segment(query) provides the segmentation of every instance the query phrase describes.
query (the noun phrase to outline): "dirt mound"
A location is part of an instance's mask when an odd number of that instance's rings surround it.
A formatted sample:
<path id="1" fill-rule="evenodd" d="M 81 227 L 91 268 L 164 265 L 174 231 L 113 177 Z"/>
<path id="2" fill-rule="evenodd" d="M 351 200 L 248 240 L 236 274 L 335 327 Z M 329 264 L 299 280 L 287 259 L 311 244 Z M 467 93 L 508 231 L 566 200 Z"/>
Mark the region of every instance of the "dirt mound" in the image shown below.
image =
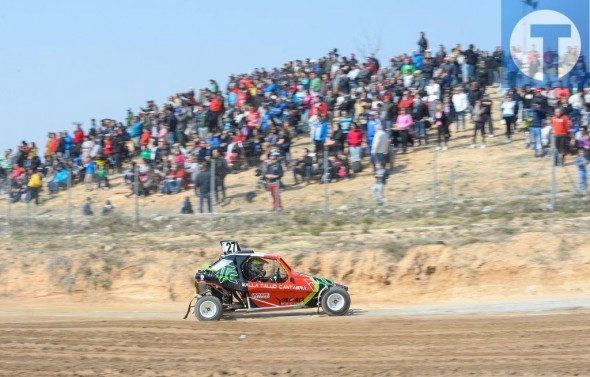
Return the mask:
<path id="1" fill-rule="evenodd" d="M 590 284 L 586 278 L 590 270 L 590 255 L 583 236 L 569 235 L 561 237 L 547 232 L 530 232 L 511 236 L 500 242 L 491 242 L 463 239 L 463 244 L 454 245 L 451 241 L 436 241 L 416 246 L 404 246 L 387 233 L 366 235 L 368 245 L 351 248 L 329 246 L 336 239 L 346 238 L 325 236 L 280 239 L 271 247 L 260 247 L 261 251 L 280 253 L 294 269 L 336 279 L 348 284 L 354 301 L 369 304 L 411 304 L 441 302 L 456 302 L 585 295 L 590 293 Z M 196 236 L 171 235 L 166 238 L 146 235 L 123 237 L 113 244 L 100 235 L 70 236 L 66 239 L 21 240 L 18 244 L 9 239 L 5 240 L 0 256 L 0 306 L 16 301 L 52 299 L 58 302 L 105 304 L 113 303 L 156 304 L 166 311 L 175 302 L 184 304 L 192 295 L 193 275 L 200 265 L 215 260 L 219 254 L 218 247 L 208 247 L 216 242 Z M 358 240 L 360 236 L 349 236 Z M 318 245 L 312 252 L 313 244 Z"/>

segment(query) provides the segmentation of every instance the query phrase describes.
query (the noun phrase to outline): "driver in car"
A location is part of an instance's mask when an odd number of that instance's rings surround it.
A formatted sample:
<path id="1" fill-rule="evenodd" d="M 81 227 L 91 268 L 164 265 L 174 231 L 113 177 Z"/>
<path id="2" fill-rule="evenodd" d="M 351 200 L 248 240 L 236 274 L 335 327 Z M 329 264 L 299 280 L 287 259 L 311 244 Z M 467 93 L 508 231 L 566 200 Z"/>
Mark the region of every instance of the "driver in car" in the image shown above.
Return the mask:
<path id="1" fill-rule="evenodd" d="M 248 272 L 250 281 L 266 281 L 266 272 L 263 266 L 268 262 L 260 258 L 256 257 L 257 258 L 253 258 L 249 261 L 249 265 Z"/>

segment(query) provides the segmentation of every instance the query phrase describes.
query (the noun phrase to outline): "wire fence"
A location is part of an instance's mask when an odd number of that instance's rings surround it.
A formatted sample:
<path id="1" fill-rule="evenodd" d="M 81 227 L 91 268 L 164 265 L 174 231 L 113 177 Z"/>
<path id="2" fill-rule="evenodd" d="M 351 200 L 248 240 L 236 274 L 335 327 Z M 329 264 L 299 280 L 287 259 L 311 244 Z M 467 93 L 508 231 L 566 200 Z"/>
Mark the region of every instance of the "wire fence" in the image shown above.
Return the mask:
<path id="1" fill-rule="evenodd" d="M 31 201 L 27 201 L 27 193 L 11 179 L 6 180 L 0 187 L 4 209 L 0 204 L 0 231 L 7 233 L 44 233 L 165 231 L 182 230 L 189 232 L 234 231 L 280 227 L 285 231 L 293 231 L 306 226 L 361 224 L 367 225 L 377 221 L 400 221 L 430 217 L 458 216 L 463 217 L 482 215 L 494 216 L 513 215 L 535 212 L 551 213 L 557 211 L 569 213 L 590 210 L 589 197 L 578 194 L 575 166 L 555 164 L 557 152 L 553 141 L 549 155 L 532 163 L 522 164 L 521 168 L 486 171 L 464 167 L 454 162 L 452 166 L 442 160 L 439 152 L 432 147 L 430 171 L 409 172 L 393 164 L 391 176 L 385 187 L 383 205 L 373 202 L 370 186 L 352 192 L 345 186 L 354 181 L 341 180 L 335 183 L 326 159 L 310 187 L 294 186 L 291 168 L 286 168 L 282 180 L 264 180 L 264 172 L 259 181 L 231 182 L 238 186 L 251 186 L 251 190 L 242 190 L 237 194 L 227 196 L 241 205 L 224 205 L 225 185 L 216 175 L 217 164 L 211 163 L 208 189 L 195 193 L 188 191 L 179 193 L 192 198 L 193 213 L 181 214 L 179 198 L 177 209 L 171 211 L 169 206 L 158 205 L 159 196 L 142 197 L 138 168 L 133 173 L 129 183 L 121 175 L 111 181 L 114 196 L 121 198 L 114 210 L 103 213 L 102 203 L 94 202 L 88 203 L 93 213 L 84 215 L 86 202 L 80 200 L 83 183 L 73 184 L 71 173 L 66 183 L 55 196 L 43 193 L 45 205 L 37 206 Z M 303 204 L 299 190 L 309 190 Z M 369 165 L 362 174 L 373 174 Z M 238 165 L 248 166 L 247 161 L 240 161 Z"/>

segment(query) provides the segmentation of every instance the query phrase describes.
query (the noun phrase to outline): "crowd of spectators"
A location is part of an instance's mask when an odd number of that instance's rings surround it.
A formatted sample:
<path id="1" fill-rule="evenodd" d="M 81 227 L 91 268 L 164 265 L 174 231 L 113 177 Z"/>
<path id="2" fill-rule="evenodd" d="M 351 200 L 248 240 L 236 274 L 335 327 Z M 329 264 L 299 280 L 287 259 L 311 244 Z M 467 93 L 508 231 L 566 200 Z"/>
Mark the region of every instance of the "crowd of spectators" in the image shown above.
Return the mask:
<path id="1" fill-rule="evenodd" d="M 290 171 L 294 183 L 329 182 L 349 179 L 368 165 L 379 171 L 378 183 L 384 183 L 384 171 L 391 172 L 391 155 L 432 143 L 440 152 L 452 148 L 455 135 L 473 128 L 473 141 L 468 147 L 475 148 L 478 134 L 482 149 L 486 147 L 486 140 L 500 134 L 491 114 L 495 107 L 501 112 L 505 142 L 510 143 L 517 124 L 530 131 L 527 146 L 538 156 L 544 156 L 551 134 L 556 135 L 561 163 L 565 163 L 565 156 L 580 149 L 585 157 L 589 158 L 590 140 L 587 130 L 590 113 L 590 93 L 585 88 L 587 73 L 582 55 L 577 66 L 576 79 L 568 82 L 548 81 L 547 87 L 531 87 L 524 75 L 515 74 L 516 68 L 532 70 L 543 56 L 528 53 L 503 70 L 504 55 L 500 47 L 491 52 L 479 50 L 473 45 L 464 48 L 459 44 L 448 50 L 443 44 L 431 52 L 426 35 L 420 33 L 417 51 L 395 56 L 384 64 L 373 54 L 360 58 L 354 54 L 342 55 L 335 49 L 317 60 L 307 59 L 287 62 L 281 67 L 268 70 L 261 68 L 248 73 L 230 75 L 224 88 L 212 79 L 206 88 L 172 94 L 162 105 L 150 100 L 136 112 L 129 108 L 125 120 L 92 119 L 88 125 L 75 124 L 72 131 L 50 132 L 43 147 L 24 141 L 14 150 L 7 150 L 0 158 L 0 177 L 13 202 L 21 200 L 39 202 L 39 192 L 44 186 L 50 196 L 72 185 L 83 184 L 87 191 L 110 189 L 112 175 L 122 176 L 132 195 L 170 195 L 194 188 L 199 198 L 202 213 L 205 201 L 210 212 L 213 192 L 218 202 L 226 200 L 225 177 L 234 170 L 256 167 L 262 183 L 273 195 L 273 209 L 281 210 L 282 206 L 278 190 L 286 185 L 284 171 Z M 292 141 L 302 137 L 309 138 L 309 145 L 300 156 L 291 156 Z M 499 92 L 503 98 L 495 104 L 491 97 Z M 380 188 L 375 194 L 380 204 L 383 200 Z"/>

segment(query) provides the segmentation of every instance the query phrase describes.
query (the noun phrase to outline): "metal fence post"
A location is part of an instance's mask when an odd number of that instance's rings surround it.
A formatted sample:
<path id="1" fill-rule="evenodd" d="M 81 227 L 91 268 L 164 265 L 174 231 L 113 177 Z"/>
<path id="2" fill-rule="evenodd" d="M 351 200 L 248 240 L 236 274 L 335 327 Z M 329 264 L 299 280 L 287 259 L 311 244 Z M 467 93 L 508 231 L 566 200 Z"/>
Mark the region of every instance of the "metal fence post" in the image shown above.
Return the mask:
<path id="1" fill-rule="evenodd" d="M 438 179 L 437 158 L 437 152 L 436 148 L 433 148 L 433 179 L 432 200 L 433 211 L 436 216 L 437 210 L 437 206 L 438 184 Z"/>
<path id="2" fill-rule="evenodd" d="M 8 177 L 8 183 L 7 204 L 7 222 L 8 232 L 11 233 L 12 221 L 12 203 L 11 199 L 12 183 L 12 178 Z"/>
<path id="3" fill-rule="evenodd" d="M 279 208 L 275 208 L 275 212 L 277 216 L 281 209 L 281 207 L 279 204 L 280 196 L 280 192 L 281 178 L 279 177 L 276 182 L 275 196 L 274 201 L 278 207 Z M 279 164 L 280 164 L 280 162 L 276 162 Z"/>
<path id="4" fill-rule="evenodd" d="M 453 209 L 454 209 L 455 205 L 455 193 L 454 189 L 455 183 L 455 174 L 454 169 L 451 169 L 450 174 L 450 183 L 449 181 L 450 189 L 450 208 Z"/>
<path id="5" fill-rule="evenodd" d="M 210 182 L 209 199 L 209 203 L 211 207 L 210 218 L 210 230 L 213 231 L 215 226 L 214 223 L 214 208 L 215 210 L 213 198 L 214 200 L 214 192 L 216 192 L 216 179 L 215 174 L 216 168 L 215 163 L 216 159 L 212 158 L 211 157 L 210 172 Z"/>
<path id="6" fill-rule="evenodd" d="M 550 207 L 550 211 L 555 211 L 556 207 L 556 170 L 557 158 L 556 143 L 556 139 L 555 135 L 551 135 L 551 156 L 552 162 L 551 167 L 552 165 L 551 176 L 551 190 Z"/>
<path id="7" fill-rule="evenodd" d="M 324 187 L 324 222 L 326 225 L 329 221 L 329 183 L 330 179 L 328 171 L 328 149 L 324 143 L 323 149 L 323 153 Z"/>
<path id="8" fill-rule="evenodd" d="M 67 181 L 67 220 L 68 230 L 72 230 L 72 202 L 71 204 L 72 195 L 71 190 L 72 192 L 72 171 L 71 166 L 68 166 L 67 169 L 68 174 Z"/>
<path id="9" fill-rule="evenodd" d="M 26 218 L 25 222 L 28 228 L 31 224 L 31 218 L 30 199 L 30 191 L 29 193 L 27 189 L 26 200 Z"/>
<path id="10" fill-rule="evenodd" d="M 134 171 L 134 185 L 135 201 L 134 206 L 135 204 L 135 229 L 139 229 L 140 222 L 139 213 L 139 167 L 140 166 L 136 165 Z"/>

